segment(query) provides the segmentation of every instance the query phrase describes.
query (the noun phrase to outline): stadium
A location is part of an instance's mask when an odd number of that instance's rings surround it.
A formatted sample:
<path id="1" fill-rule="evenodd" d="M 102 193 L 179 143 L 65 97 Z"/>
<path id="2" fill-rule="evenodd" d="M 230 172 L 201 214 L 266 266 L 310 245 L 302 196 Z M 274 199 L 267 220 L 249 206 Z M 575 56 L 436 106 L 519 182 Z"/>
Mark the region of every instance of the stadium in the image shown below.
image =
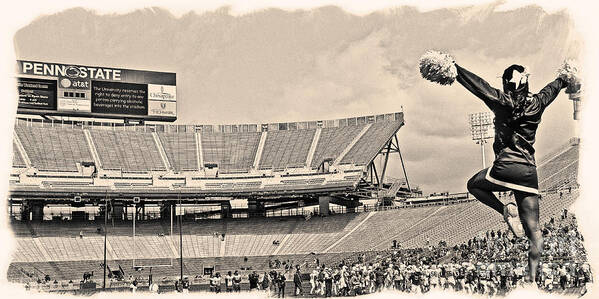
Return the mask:
<path id="1" fill-rule="evenodd" d="M 401 180 L 384 178 L 388 156 L 400 152 L 397 136 L 404 123 L 404 114 L 399 112 L 332 120 L 280 123 L 231 125 L 166 125 L 104 123 L 97 121 L 54 122 L 25 117 L 17 119 L 13 141 L 13 167 L 11 171 L 9 208 L 17 245 L 8 272 L 9 281 L 25 284 L 29 288 L 61 292 L 92 292 L 104 287 L 110 290 L 129 290 L 133 281 L 142 291 L 155 282 L 161 292 L 173 291 L 182 277 L 190 290 L 208 290 L 211 276 L 237 271 L 242 276 L 241 289 L 247 289 L 248 276 L 279 271 L 292 283 L 296 267 L 300 269 L 306 294 L 310 293 L 310 273 L 324 265 L 332 268 L 353 263 L 374 264 L 399 259 L 408 266 L 416 260 L 426 260 L 426 274 L 435 265 L 456 267 L 474 260 L 473 267 L 481 271 L 481 261 L 502 265 L 524 261 L 523 250 L 491 257 L 485 252 L 465 251 L 486 235 L 485 244 L 490 245 L 489 232 L 506 232 L 505 223 L 467 193 L 424 196 L 408 186 L 407 177 Z M 578 197 L 577 183 L 579 139 L 572 139 L 556 151 L 540 160 L 539 174 L 542 193 L 541 222 L 576 228 L 575 219 L 565 211 Z M 574 271 L 567 287 L 579 287 L 577 272 L 587 259 L 577 232 L 566 247 L 546 251 L 545 262 L 565 261 Z M 243 199 L 248 203 L 241 207 L 231 204 Z M 382 169 L 377 169 L 377 159 L 384 162 Z M 293 294 L 292 284 L 285 292 Z"/>
<path id="2" fill-rule="evenodd" d="M 358 18 L 331 8 L 306 12 L 265 11 L 234 19 L 227 10 L 178 18 L 154 8 L 123 15 L 100 16 L 80 9 L 38 20 L 17 34 L 18 56 L 27 59 L 47 59 L 56 61 L 17 60 L 15 76 L 19 102 L 12 135 L 12 158 L 6 208 L 15 245 L 6 274 L 9 282 L 30 292 L 75 295 L 91 295 L 104 292 L 136 293 L 221 293 L 252 292 L 261 296 L 338 297 L 390 292 L 397 294 L 421 294 L 443 290 L 459 294 L 501 296 L 519 289 L 536 288 L 544 292 L 576 296 L 586 293 L 593 279 L 582 235 L 571 207 L 579 199 L 579 154 L 582 141 L 567 132 L 579 124 L 558 114 L 570 101 L 556 101 L 546 132 L 556 133 L 536 144 L 551 151 L 532 159 L 540 195 L 540 230 L 543 238 L 541 262 L 535 282 L 528 281 L 529 237 L 517 237 L 499 214 L 475 198 L 463 175 L 476 161 L 472 151 L 461 153 L 472 140 L 465 140 L 466 113 L 484 104 L 451 101 L 471 94 L 430 84 L 423 79 L 447 85 L 464 80 L 464 69 L 447 53 L 429 55 L 428 79 L 417 56 L 433 45 L 453 51 L 466 66 L 484 70 L 489 77 L 507 61 L 541 55 L 553 58 L 577 53 L 554 45 L 569 45 L 571 40 L 547 43 L 544 36 L 571 38 L 562 16 L 530 18 L 494 35 L 498 24 L 504 24 L 503 14 L 487 23 L 463 17 L 482 14 L 478 11 L 415 13 L 408 9 Z M 490 113 L 470 114 L 472 139 L 479 143 L 485 167 L 485 143 L 492 138 L 493 118 Z M 454 32 L 470 32 L 469 26 L 485 27 L 480 32 L 457 37 L 446 31 L 435 32 L 438 20 L 446 17 Z M 503 204 L 517 201 L 519 192 L 494 192 Z M 577 121 L 582 92 L 572 88 L 570 95 Z M 437 76 L 441 64 L 455 69 L 455 76 Z M 52 33 L 74 25 L 82 27 L 56 39 Z M 550 79 L 544 72 L 555 65 L 539 66 L 538 81 Z M 551 34 L 538 31 L 554 18 Z M 80 65 L 75 63 L 107 63 L 115 66 Z M 64 44 L 78 44 L 67 52 Z M 313 110 L 301 110 L 299 106 L 314 106 Z M 518 33 L 512 40 L 506 32 Z"/>

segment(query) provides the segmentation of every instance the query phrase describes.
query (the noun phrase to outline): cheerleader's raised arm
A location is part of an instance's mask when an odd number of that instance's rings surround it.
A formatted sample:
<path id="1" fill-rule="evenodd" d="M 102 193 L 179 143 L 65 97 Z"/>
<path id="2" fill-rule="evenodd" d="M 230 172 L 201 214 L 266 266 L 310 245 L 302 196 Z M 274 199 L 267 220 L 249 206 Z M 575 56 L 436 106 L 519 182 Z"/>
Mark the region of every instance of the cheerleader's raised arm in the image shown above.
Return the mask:
<path id="1" fill-rule="evenodd" d="M 493 87 L 486 81 L 475 74 L 456 64 L 457 74 L 456 80 L 477 97 L 481 99 L 490 108 L 497 105 L 507 107 L 513 107 L 513 104 L 510 98 L 502 91 Z"/>

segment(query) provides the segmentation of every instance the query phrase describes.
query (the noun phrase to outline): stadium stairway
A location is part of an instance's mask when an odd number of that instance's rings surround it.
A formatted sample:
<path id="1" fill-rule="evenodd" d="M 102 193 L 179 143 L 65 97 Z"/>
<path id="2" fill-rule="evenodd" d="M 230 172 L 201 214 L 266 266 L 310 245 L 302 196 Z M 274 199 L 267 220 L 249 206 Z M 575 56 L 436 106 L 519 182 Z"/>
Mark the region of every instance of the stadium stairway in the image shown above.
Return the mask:
<path id="1" fill-rule="evenodd" d="M 337 157 L 333 163 L 333 165 L 337 165 L 341 163 L 346 156 L 358 143 L 370 128 L 373 124 L 366 124 L 362 129 Z"/>
<path id="2" fill-rule="evenodd" d="M 322 251 L 324 254 L 333 248 L 338 244 L 363 225 L 366 221 L 373 216 L 376 212 L 372 212 L 368 213 L 367 216 L 354 227 L 345 234 L 343 235 L 336 241 L 328 247 Z"/>
<path id="3" fill-rule="evenodd" d="M 99 156 L 96 145 L 95 146 L 92 136 L 88 129 L 84 130 L 84 135 L 92 156 L 94 163 L 98 168 L 102 169 L 103 167 L 102 163 Z"/>
<path id="4" fill-rule="evenodd" d="M 13 166 L 20 167 L 27 167 L 27 168 L 31 167 L 31 162 L 17 134 L 15 134 L 13 140 Z"/>
<path id="5" fill-rule="evenodd" d="M 376 123 L 369 124 L 369 126 L 363 134 L 359 136 L 359 140 L 354 144 L 352 145 L 350 150 L 336 160 L 336 164 L 350 164 L 365 165 L 374 159 L 378 153 L 382 150 L 393 134 L 391 134 L 400 128 L 401 123 L 397 122 L 392 122 L 388 124 L 383 122 L 378 122 Z"/>
<path id="6" fill-rule="evenodd" d="M 164 165 L 167 170 L 173 170 L 173 168 L 167 157 L 164 147 L 156 132 L 151 132 L 152 136 L 157 148 L 161 158 Z"/>

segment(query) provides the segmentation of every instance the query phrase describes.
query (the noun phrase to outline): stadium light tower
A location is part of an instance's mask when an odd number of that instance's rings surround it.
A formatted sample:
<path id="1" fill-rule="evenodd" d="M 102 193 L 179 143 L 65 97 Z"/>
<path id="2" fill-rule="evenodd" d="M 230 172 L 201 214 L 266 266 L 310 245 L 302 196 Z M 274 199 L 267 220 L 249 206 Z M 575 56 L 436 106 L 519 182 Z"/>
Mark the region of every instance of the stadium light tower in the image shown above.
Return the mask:
<path id="1" fill-rule="evenodd" d="M 103 282 L 102 289 L 105 290 L 106 288 L 106 282 L 107 260 L 107 229 L 108 207 L 108 196 L 107 189 L 105 195 L 104 208 L 105 206 L 104 213 L 104 243 L 103 264 Z"/>
<path id="2" fill-rule="evenodd" d="M 489 132 L 493 125 L 493 118 L 491 112 L 481 112 L 477 113 L 469 114 L 469 119 L 471 131 L 472 139 L 477 143 L 475 144 L 480 144 L 481 150 L 482 159 L 482 163 L 483 169 L 486 168 L 485 157 L 484 145 L 488 139 L 492 138 Z"/>

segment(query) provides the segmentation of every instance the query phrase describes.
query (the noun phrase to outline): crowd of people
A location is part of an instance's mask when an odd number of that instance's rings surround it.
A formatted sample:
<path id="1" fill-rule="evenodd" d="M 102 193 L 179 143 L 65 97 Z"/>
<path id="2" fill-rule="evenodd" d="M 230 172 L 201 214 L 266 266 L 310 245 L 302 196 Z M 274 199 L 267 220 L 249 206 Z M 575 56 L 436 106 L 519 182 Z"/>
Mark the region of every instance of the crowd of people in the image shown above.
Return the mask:
<path id="1" fill-rule="evenodd" d="M 413 293 L 425 293 L 434 289 L 460 291 L 472 294 L 497 295 L 504 294 L 519 286 L 532 285 L 544 290 L 551 292 L 575 288 L 584 294 L 588 284 L 592 282 L 591 270 L 586 258 L 582 235 L 578 231 L 575 217 L 564 210 L 559 217 L 550 219 L 543 227 L 544 243 L 543 257 L 537 280 L 534 284 L 527 281 L 528 273 L 526 257 L 528 242 L 527 238 L 517 238 L 507 230 L 488 231 L 461 244 L 449 248 L 445 242 L 418 248 L 404 249 L 393 249 L 374 253 L 369 256 L 363 253 L 344 256 L 341 260 L 329 261 L 327 266 L 316 257 L 312 263 L 301 265 L 304 269 L 312 269 L 308 275 L 302 275 L 300 269 L 300 262 L 293 266 L 294 262 L 289 260 L 283 262 L 276 260 L 269 261 L 269 269 L 260 275 L 254 270 L 248 277 L 250 290 L 261 290 L 278 297 L 285 297 L 285 282 L 293 275 L 294 294 L 301 296 L 326 297 L 339 296 L 352 296 L 390 290 Z M 218 272 L 211 279 L 211 291 L 220 292 L 222 283 L 228 293 L 238 291 L 241 277 L 236 271 L 233 275 L 229 272 L 222 281 Z M 304 287 L 310 290 L 304 294 Z"/>
<path id="2" fill-rule="evenodd" d="M 271 295 L 275 295 L 279 297 L 285 297 L 285 288 L 287 279 L 286 275 L 289 275 L 289 271 L 281 272 L 274 270 L 266 271 L 262 274 L 258 274 L 257 271 L 253 271 L 246 277 L 249 284 L 249 291 L 264 291 Z M 223 292 L 241 292 L 241 287 L 242 277 L 238 270 L 233 273 L 229 270 L 223 279 L 219 272 L 210 275 L 210 292 L 218 293 Z M 296 287 L 294 291 L 297 295 L 302 294 L 301 285 L 301 277 L 300 268 L 296 267 L 294 276 L 294 280 Z"/>
<path id="3" fill-rule="evenodd" d="M 388 257 L 374 263 L 354 263 L 350 265 L 341 265 L 337 267 L 322 267 L 314 270 L 310 275 L 310 294 L 323 297 L 361 295 L 391 289 L 413 293 L 425 293 L 433 289 L 445 289 L 470 293 L 493 295 L 502 294 L 516 287 L 526 284 L 525 278 L 527 274 L 526 262 L 499 262 L 495 263 L 473 262 L 430 264 L 407 264 L 401 261 L 401 254 L 395 253 Z M 589 265 L 585 263 L 571 262 L 564 263 L 550 262 L 543 262 L 542 267 L 542 272 L 537 283 L 539 287 L 551 291 L 575 287 L 584 289 L 587 283 L 592 280 Z"/>
<path id="4" fill-rule="evenodd" d="M 529 284 L 526 280 L 528 272 L 526 258 L 528 242 L 525 238 L 516 238 L 506 231 L 489 231 L 455 247 L 447 247 L 443 241 L 439 245 L 413 249 L 400 249 L 381 253 L 369 262 L 363 257 L 346 259 L 336 262 L 330 268 L 322 265 L 315 268 L 310 275 L 310 293 L 314 296 L 350 296 L 370 293 L 391 289 L 413 293 L 424 293 L 434 289 L 445 289 L 490 295 L 503 294 L 518 286 Z M 576 288 L 580 289 L 581 294 L 585 293 L 587 284 L 592 282 L 591 268 L 586 261 L 586 254 L 582 243 L 583 237 L 578 231 L 575 217 L 564 211 L 559 218 L 553 218 L 543 226 L 544 244 L 544 252 L 536 286 L 549 292 Z"/>
<path id="5" fill-rule="evenodd" d="M 584 239 L 578 229 L 576 217 L 564 209 L 561 214 L 551 219 L 542 226 L 543 240 L 543 255 L 536 282 L 528 282 L 527 253 L 529 243 L 526 238 L 517 238 L 507 230 L 490 230 L 458 245 L 448 247 L 445 241 L 432 246 L 427 238 L 427 246 L 403 249 L 399 246 L 388 250 L 343 255 L 339 259 L 322 261 L 326 258 L 312 253 L 310 262 L 272 259 L 268 261 L 268 268 L 261 273 L 248 269 L 243 275 L 239 271 L 215 272 L 209 276 L 209 290 L 216 293 L 246 291 L 248 282 L 250 291 L 262 291 L 271 296 L 285 297 L 286 284 L 293 286 L 293 293 L 297 296 L 328 297 L 337 296 L 353 296 L 391 290 L 412 293 L 424 293 L 434 290 L 449 290 L 465 292 L 471 294 L 502 295 L 519 286 L 532 285 L 550 292 L 558 292 L 573 288 L 583 294 L 593 279 L 583 243 Z M 175 290 L 188 293 L 191 282 L 186 278 L 175 283 Z M 137 279 L 131 276 L 126 280 L 133 293 L 138 288 Z M 38 277 L 38 283 L 51 281 L 50 276 L 41 277 L 20 269 L 30 277 Z M 151 274 L 148 283 L 150 291 L 158 292 L 158 284 L 152 281 Z M 94 273 L 84 273 L 83 282 L 89 280 Z"/>

